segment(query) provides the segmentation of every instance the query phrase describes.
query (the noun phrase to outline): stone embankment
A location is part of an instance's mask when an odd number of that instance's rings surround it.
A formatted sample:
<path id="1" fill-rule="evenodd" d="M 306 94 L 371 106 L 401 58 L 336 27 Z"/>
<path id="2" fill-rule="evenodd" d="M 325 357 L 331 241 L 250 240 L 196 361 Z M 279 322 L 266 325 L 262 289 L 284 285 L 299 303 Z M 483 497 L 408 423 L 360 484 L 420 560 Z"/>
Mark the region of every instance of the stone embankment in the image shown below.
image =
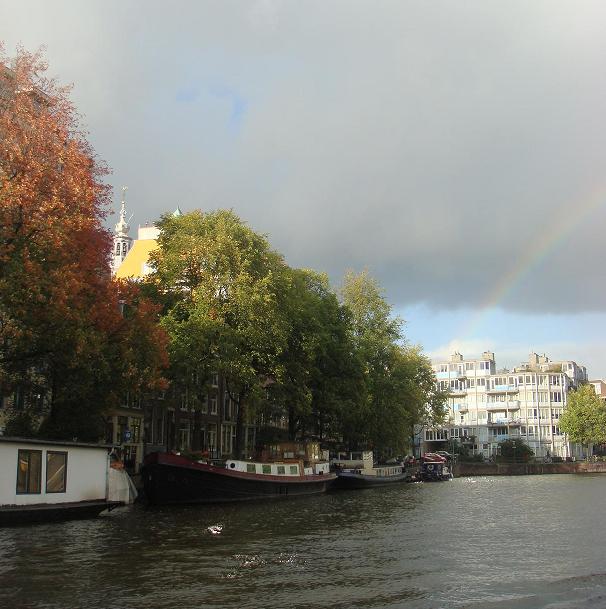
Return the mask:
<path id="1" fill-rule="evenodd" d="M 503 475 L 507 476 L 518 475 L 563 474 L 602 473 L 606 473 L 606 462 L 595 462 L 577 461 L 575 462 L 551 463 L 541 463 L 537 462 L 527 463 L 493 463 L 459 462 L 453 467 L 455 477 L 466 476 L 488 476 Z"/>

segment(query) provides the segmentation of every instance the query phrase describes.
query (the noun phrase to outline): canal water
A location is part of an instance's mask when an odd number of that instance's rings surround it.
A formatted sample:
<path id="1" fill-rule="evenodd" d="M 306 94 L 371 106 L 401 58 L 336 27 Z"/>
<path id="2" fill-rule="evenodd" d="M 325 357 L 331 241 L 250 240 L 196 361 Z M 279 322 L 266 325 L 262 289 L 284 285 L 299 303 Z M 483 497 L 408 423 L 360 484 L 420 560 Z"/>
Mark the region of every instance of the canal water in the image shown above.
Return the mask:
<path id="1" fill-rule="evenodd" d="M 243 505 L 144 509 L 139 506 L 118 510 L 94 520 L 0 530 L 0 607 L 8 609 L 43 608 L 161 609 L 262 608 L 337 609 L 404 608 L 606 608 L 606 475 L 553 475 L 547 476 L 462 478 L 442 483 L 403 484 L 395 487 L 341 492 L 283 502 Z"/>

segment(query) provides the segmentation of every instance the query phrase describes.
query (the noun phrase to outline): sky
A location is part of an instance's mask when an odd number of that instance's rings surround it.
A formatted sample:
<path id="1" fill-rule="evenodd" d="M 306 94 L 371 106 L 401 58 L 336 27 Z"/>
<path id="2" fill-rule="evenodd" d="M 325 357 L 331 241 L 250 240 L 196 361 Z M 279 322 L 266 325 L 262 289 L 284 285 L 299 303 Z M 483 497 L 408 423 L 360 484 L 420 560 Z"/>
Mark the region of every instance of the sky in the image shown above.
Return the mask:
<path id="1" fill-rule="evenodd" d="M 598 1 L 402 0 L 210 1 L 0 0 L 0 37 L 9 56 L 19 44 L 32 51 L 44 45 L 51 75 L 74 86 L 72 94 L 98 156 L 111 166 L 117 211 L 121 185 L 128 185 L 127 204 L 133 227 L 156 219 L 165 211 L 231 208 L 281 252 L 289 264 L 327 272 L 336 287 L 347 270 L 368 270 L 380 283 L 395 312 L 405 318 L 407 339 L 438 359 L 457 350 L 471 358 L 488 349 L 495 352 L 498 367 L 526 362 L 529 352 L 545 353 L 553 360 L 572 359 L 588 367 L 590 378 L 606 378 L 604 249 L 603 228 L 606 222 L 606 70 L 606 2 Z"/>

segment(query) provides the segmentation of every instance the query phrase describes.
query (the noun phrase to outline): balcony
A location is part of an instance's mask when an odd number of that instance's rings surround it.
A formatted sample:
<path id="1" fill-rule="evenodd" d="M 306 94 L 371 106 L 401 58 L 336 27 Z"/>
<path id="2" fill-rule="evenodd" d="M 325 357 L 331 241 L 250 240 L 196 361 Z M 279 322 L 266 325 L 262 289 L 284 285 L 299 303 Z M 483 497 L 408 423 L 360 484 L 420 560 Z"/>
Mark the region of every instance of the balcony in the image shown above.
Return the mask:
<path id="1" fill-rule="evenodd" d="M 487 420 L 487 426 L 517 426 L 521 425 L 521 419 L 517 418 L 516 419 L 508 418 L 495 418 Z"/>
<path id="2" fill-rule="evenodd" d="M 467 373 L 463 371 L 450 371 L 448 372 L 435 372 L 435 375 L 438 380 L 457 379 L 464 379 L 467 377 Z"/>
<path id="3" fill-rule="evenodd" d="M 488 388 L 486 392 L 489 394 L 512 393 L 516 393 L 519 391 L 517 386 L 513 385 L 497 385 L 493 388 L 489 389 Z"/>
<path id="4" fill-rule="evenodd" d="M 449 396 L 460 396 L 467 395 L 467 389 L 465 388 L 450 388 L 448 391 Z"/>

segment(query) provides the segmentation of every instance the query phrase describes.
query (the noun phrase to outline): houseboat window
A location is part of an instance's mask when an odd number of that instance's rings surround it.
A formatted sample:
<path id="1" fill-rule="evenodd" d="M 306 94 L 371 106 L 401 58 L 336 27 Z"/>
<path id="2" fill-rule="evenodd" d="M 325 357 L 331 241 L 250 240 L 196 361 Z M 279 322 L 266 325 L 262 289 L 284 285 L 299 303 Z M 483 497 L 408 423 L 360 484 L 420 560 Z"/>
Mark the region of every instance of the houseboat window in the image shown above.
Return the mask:
<path id="1" fill-rule="evenodd" d="M 48 451 L 47 454 L 46 481 L 46 493 L 62 493 L 66 492 L 67 453 L 68 452 L 62 452 Z"/>
<path id="2" fill-rule="evenodd" d="M 282 475 L 285 474 L 285 466 L 277 466 L 277 473 Z"/>
<path id="3" fill-rule="evenodd" d="M 271 466 L 269 465 L 264 465 L 262 466 L 263 474 L 270 474 L 271 472 Z"/>
<path id="4" fill-rule="evenodd" d="M 291 465 L 290 468 L 290 473 L 293 474 L 298 474 L 298 466 L 295 465 Z"/>
<path id="5" fill-rule="evenodd" d="M 251 463 L 247 464 L 247 473 L 254 473 L 256 472 L 256 468 L 255 464 L 249 464 Z"/>
<path id="6" fill-rule="evenodd" d="M 41 494 L 41 479 L 42 451 L 36 450 L 18 450 L 18 457 L 17 484 L 17 494 Z"/>

